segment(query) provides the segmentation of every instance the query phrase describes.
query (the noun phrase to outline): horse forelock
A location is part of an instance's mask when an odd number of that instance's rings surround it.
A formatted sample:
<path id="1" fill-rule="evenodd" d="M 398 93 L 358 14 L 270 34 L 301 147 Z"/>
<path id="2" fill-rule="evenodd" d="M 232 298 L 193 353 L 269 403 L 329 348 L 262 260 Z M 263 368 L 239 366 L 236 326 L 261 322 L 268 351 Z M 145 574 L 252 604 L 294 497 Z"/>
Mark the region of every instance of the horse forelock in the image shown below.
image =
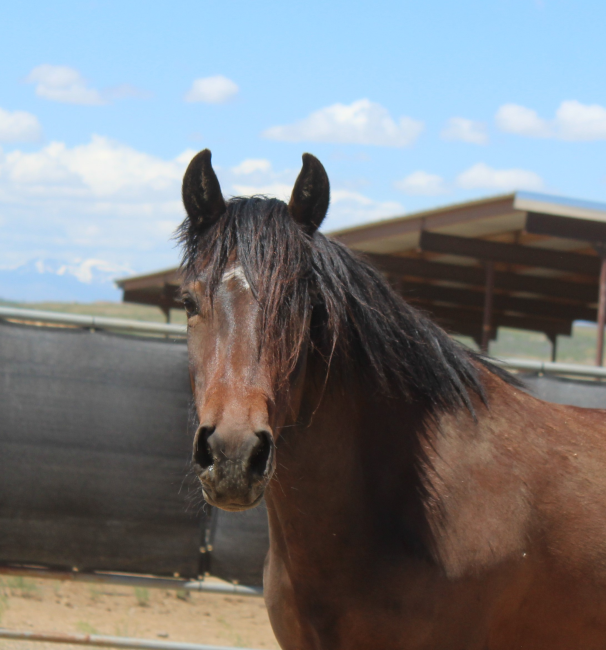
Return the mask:
<path id="1" fill-rule="evenodd" d="M 186 280 L 203 275 L 210 305 L 218 288 L 229 273 L 246 283 L 261 307 L 260 344 L 280 383 L 285 383 L 307 345 L 324 362 L 325 372 L 344 384 L 359 381 L 369 390 L 426 404 L 431 411 L 451 411 L 462 406 L 473 412 L 473 395 L 486 401 L 480 365 L 510 382 L 515 380 L 451 338 L 425 315 L 405 302 L 372 265 L 343 245 L 317 232 L 310 238 L 292 219 L 284 202 L 261 196 L 233 198 L 226 203 L 226 213 L 208 228 L 197 226 L 186 219 L 178 230 L 183 249 L 182 269 Z"/>

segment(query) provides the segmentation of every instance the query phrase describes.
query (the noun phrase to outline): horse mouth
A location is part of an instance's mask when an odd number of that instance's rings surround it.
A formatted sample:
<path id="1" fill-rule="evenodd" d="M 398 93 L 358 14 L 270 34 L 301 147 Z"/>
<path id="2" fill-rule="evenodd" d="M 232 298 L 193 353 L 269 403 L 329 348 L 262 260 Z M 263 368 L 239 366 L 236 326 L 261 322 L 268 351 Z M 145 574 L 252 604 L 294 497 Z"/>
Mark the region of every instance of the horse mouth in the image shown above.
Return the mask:
<path id="1" fill-rule="evenodd" d="M 254 508 L 260 504 L 264 496 L 264 489 L 261 489 L 258 495 L 251 501 L 245 503 L 241 501 L 227 500 L 218 499 L 215 497 L 210 495 L 204 486 L 202 490 L 205 501 L 210 505 L 229 512 L 238 512 Z"/>

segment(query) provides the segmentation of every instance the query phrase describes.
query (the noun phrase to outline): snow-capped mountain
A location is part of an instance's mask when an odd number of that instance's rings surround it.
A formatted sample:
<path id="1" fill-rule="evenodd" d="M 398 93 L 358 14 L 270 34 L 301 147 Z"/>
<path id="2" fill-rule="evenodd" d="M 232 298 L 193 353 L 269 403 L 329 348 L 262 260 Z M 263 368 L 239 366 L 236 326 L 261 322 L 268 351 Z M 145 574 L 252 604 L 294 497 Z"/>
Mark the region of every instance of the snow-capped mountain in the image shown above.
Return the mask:
<path id="1" fill-rule="evenodd" d="M 126 266 L 113 264 L 99 259 L 78 259 L 68 262 L 51 259 L 31 260 L 15 268 L 0 268 L 0 299 L 27 302 L 55 301 L 68 302 L 115 301 L 121 300 L 121 293 L 114 284 L 114 279 L 132 274 L 132 270 Z"/>

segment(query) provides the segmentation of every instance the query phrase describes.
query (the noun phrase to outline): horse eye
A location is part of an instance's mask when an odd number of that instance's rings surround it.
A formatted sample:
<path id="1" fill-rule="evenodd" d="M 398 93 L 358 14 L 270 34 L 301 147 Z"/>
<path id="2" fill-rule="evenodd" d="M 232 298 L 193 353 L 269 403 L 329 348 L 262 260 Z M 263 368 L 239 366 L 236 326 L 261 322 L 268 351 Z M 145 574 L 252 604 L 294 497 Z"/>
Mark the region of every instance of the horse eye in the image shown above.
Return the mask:
<path id="1" fill-rule="evenodd" d="M 181 299 L 188 318 L 192 317 L 198 313 L 198 308 L 196 303 L 191 297 L 185 296 Z"/>

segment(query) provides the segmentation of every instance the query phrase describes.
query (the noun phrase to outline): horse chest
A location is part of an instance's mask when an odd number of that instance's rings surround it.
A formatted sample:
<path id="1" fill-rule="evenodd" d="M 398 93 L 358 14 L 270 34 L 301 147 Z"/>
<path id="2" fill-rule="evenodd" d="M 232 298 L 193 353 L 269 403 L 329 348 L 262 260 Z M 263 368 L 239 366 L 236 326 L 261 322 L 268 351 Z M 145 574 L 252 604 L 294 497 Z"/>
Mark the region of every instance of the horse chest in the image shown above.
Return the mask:
<path id="1" fill-rule="evenodd" d="M 352 571 L 321 571 L 312 565 L 300 572 L 285 564 L 280 557 L 271 554 L 265 581 L 268 607 L 276 636 L 284 650 L 444 650 L 485 650 L 487 632 L 485 604 L 470 590 L 457 600 L 437 575 L 417 562 L 392 565 L 391 570 L 377 562 L 358 563 Z"/>
<path id="2" fill-rule="evenodd" d="M 486 627 L 479 621 L 469 626 L 469 618 L 465 623 L 455 624 L 437 621 L 430 602 L 423 599 L 404 608 L 401 598 L 386 595 L 380 598 L 353 598 L 336 606 L 329 598 L 321 597 L 299 600 L 290 620 L 284 618 L 278 626 L 274 625 L 278 639 L 284 650 L 392 650 L 486 650 Z"/>
<path id="3" fill-rule="evenodd" d="M 370 588 L 366 597 L 334 598 L 335 592 L 318 590 L 316 596 L 297 597 L 293 592 L 282 592 L 280 607 L 270 613 L 277 637 L 283 650 L 426 650 L 511 650 L 518 647 L 527 650 L 603 650 L 606 633 L 603 616 L 593 608 L 585 612 L 572 608 L 566 598 L 559 598 L 547 593 L 536 593 L 530 598 L 519 601 L 514 611 L 496 613 L 492 600 L 477 592 L 472 594 L 457 586 L 458 596 L 438 591 L 432 594 L 378 594 Z"/>

